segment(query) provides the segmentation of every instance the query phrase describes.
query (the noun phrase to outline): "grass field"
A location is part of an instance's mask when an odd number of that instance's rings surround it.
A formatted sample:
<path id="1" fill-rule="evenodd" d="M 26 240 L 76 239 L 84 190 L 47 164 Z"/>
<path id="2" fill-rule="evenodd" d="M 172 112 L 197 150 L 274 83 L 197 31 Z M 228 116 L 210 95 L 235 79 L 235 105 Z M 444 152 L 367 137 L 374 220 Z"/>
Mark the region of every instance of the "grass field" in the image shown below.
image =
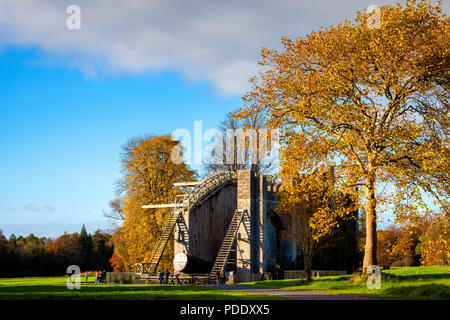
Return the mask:
<path id="1" fill-rule="evenodd" d="M 182 299 L 209 300 L 282 299 L 281 297 L 258 295 L 233 291 L 221 291 L 199 286 L 153 285 L 113 285 L 95 284 L 91 282 L 86 284 L 81 283 L 81 290 L 69 290 L 66 285 L 67 277 L 37 277 L 35 278 L 18 278 L 0 279 L 0 300 L 47 299 L 71 299 L 104 300 L 117 299 L 178 300 Z M 382 272 L 381 290 L 369 290 L 366 285 L 365 280 L 352 276 L 341 276 L 317 278 L 310 283 L 300 280 L 275 280 L 240 284 L 247 287 L 266 288 L 283 288 L 312 291 L 325 291 L 331 293 L 394 299 L 450 299 L 450 274 L 447 267 L 433 266 L 435 267 L 415 267 L 393 268 Z"/>
<path id="2" fill-rule="evenodd" d="M 0 279 L 0 300 L 46 299 L 86 299 L 90 300 L 95 299 L 118 299 L 125 300 L 129 299 L 148 300 L 157 300 L 161 299 L 168 300 L 190 299 L 207 300 L 216 300 L 267 299 L 281 299 L 281 298 L 259 295 L 250 295 L 246 293 L 222 291 L 196 286 L 156 285 L 110 285 L 90 283 L 81 283 L 81 290 L 69 290 L 66 285 L 67 277 L 37 277 L 35 278 L 16 278 Z"/>
<path id="3" fill-rule="evenodd" d="M 247 283 L 239 284 L 247 287 L 268 288 L 283 288 L 312 291 L 325 291 L 331 293 L 375 297 L 389 299 L 450 299 L 450 275 L 448 266 L 434 266 L 430 267 L 410 267 L 394 268 L 382 271 L 381 289 L 368 289 L 364 279 L 359 280 L 352 275 L 317 278 L 310 283 L 300 280 L 277 280 Z"/>

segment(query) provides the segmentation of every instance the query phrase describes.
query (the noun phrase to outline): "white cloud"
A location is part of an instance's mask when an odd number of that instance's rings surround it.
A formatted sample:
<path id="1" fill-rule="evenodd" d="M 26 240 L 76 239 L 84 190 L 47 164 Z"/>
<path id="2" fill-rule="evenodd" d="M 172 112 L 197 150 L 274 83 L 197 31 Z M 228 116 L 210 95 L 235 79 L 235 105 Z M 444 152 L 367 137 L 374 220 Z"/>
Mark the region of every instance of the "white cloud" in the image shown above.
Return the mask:
<path id="1" fill-rule="evenodd" d="M 35 203 L 29 203 L 27 204 L 21 208 L 23 211 L 36 212 L 52 212 L 55 210 L 53 206 L 49 205 L 43 205 L 41 206 Z"/>
<path id="2" fill-rule="evenodd" d="M 50 213 L 55 211 L 55 209 L 53 206 L 46 204 L 48 205 L 39 205 L 35 203 L 31 202 L 26 204 L 21 207 L 14 207 L 5 209 L 0 207 L 0 211 L 8 212 L 9 213 L 30 212 Z"/>
<path id="3" fill-rule="evenodd" d="M 360 0 L 331 1 L 317 0 L 313 2 L 284 0 L 280 1 L 260 0 L 241 1 L 235 0 L 88 0 L 0 0 L 0 46 L 13 45 L 38 47 L 53 56 L 61 57 L 70 66 L 76 66 L 89 76 L 99 73 L 123 72 L 134 73 L 150 72 L 169 69 L 180 71 L 189 79 L 210 80 L 220 92 L 231 94 L 242 94 L 247 88 L 248 78 L 256 73 L 261 46 L 278 47 L 282 35 L 293 37 L 303 35 L 322 25 L 327 26 L 355 16 L 357 11 L 361 11 L 373 4 L 381 5 L 384 1 Z M 67 30 L 66 25 L 66 9 L 71 3 L 81 7 L 81 30 Z M 443 7 L 448 12 L 448 4 Z"/>

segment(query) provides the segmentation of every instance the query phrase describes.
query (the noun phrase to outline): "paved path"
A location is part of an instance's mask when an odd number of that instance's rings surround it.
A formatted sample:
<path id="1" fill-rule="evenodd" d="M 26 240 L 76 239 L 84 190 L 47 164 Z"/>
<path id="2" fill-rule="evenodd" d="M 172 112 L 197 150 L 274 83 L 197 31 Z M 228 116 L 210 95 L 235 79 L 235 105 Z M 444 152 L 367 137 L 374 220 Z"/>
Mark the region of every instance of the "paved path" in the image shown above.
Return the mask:
<path id="1" fill-rule="evenodd" d="M 366 297 L 362 297 L 347 295 L 337 294 L 333 294 L 325 292 L 313 291 L 308 291 L 285 289 L 277 289 L 255 288 L 251 288 L 242 286 L 232 285 L 208 285 L 207 287 L 214 289 L 236 291 L 262 295 L 277 296 L 285 297 L 293 299 L 306 300 L 378 300 L 375 298 Z"/>

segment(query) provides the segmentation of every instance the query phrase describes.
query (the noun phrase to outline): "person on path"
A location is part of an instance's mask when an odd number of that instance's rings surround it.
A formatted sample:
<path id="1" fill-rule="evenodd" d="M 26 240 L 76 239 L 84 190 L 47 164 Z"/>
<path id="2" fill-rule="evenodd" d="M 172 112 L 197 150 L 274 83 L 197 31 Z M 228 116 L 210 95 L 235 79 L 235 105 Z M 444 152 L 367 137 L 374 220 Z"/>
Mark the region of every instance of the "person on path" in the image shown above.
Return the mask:
<path id="1" fill-rule="evenodd" d="M 168 281 L 170 273 L 168 270 L 169 269 L 166 269 L 165 274 L 165 284 L 168 284 Z"/>
<path id="2" fill-rule="evenodd" d="M 159 276 L 160 284 L 162 284 L 164 279 L 164 273 L 165 272 L 161 271 Z"/>
<path id="3" fill-rule="evenodd" d="M 224 285 L 225 285 L 226 279 L 225 273 L 223 272 L 221 276 L 221 284 Z"/>

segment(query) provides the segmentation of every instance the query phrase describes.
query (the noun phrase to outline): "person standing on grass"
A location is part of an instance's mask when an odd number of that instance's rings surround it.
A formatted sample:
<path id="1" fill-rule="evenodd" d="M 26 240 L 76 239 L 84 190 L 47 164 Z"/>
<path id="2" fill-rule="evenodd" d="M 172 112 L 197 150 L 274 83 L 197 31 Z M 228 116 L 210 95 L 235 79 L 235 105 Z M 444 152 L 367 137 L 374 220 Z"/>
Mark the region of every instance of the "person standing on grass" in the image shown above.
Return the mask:
<path id="1" fill-rule="evenodd" d="M 160 284 L 160 286 L 163 282 L 164 278 L 164 273 L 165 272 L 161 271 L 159 276 Z"/>
<path id="2" fill-rule="evenodd" d="M 88 281 L 88 273 L 86 270 L 85 275 L 85 283 L 89 282 Z"/>
<path id="3" fill-rule="evenodd" d="M 103 270 L 102 272 L 101 279 L 101 283 L 106 283 L 106 270 Z"/>
<path id="4" fill-rule="evenodd" d="M 220 278 L 221 273 L 220 270 L 217 270 L 215 274 L 216 276 L 217 281 L 217 285 L 218 285 L 222 284 L 220 282 L 221 279 Z"/>
<path id="5" fill-rule="evenodd" d="M 168 270 L 169 269 L 166 269 L 165 274 L 165 284 L 168 284 L 168 281 L 170 273 Z"/>

